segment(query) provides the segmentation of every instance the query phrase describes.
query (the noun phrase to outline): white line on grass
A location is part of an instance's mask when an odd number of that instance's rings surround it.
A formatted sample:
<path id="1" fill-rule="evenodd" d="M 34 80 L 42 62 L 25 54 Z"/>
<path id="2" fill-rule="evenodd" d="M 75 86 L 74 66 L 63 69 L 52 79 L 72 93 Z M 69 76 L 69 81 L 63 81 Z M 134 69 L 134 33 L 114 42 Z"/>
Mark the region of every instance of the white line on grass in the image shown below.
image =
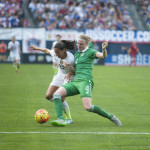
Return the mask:
<path id="1" fill-rule="evenodd" d="M 150 133 L 138 132 L 0 132 L 0 134 L 109 134 L 107 135 L 111 134 L 114 135 L 112 134 L 116 135 L 114 134 L 127 135 L 150 135 Z"/>

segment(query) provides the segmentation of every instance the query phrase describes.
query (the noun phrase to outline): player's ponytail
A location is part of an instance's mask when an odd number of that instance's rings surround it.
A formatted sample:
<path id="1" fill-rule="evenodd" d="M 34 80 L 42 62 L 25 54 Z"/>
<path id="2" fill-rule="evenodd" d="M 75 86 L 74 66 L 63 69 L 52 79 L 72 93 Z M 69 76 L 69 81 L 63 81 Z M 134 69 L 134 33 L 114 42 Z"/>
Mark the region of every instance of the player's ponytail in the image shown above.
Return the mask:
<path id="1" fill-rule="evenodd" d="M 61 43 L 62 41 L 65 45 L 65 48 L 69 50 L 75 50 L 75 41 L 67 40 L 61 40 Z"/>
<path id="2" fill-rule="evenodd" d="M 53 47 L 56 48 L 57 48 L 61 50 L 65 49 L 70 50 L 74 50 L 75 48 L 75 41 L 67 40 L 61 40 L 61 42 L 55 43 L 57 44 Z"/>

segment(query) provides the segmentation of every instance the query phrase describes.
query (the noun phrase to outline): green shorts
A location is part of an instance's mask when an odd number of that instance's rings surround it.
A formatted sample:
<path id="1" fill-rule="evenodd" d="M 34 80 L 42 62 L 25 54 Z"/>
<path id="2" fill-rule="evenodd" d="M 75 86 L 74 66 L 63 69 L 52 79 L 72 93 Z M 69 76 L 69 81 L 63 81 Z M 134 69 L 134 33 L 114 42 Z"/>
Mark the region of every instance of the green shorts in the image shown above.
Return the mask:
<path id="1" fill-rule="evenodd" d="M 82 98 L 85 97 L 92 97 L 92 90 L 94 85 L 93 82 L 84 80 L 73 80 L 73 81 L 63 85 L 63 86 L 66 90 L 67 94 L 66 96 L 71 96 L 75 95 L 80 94 Z"/>

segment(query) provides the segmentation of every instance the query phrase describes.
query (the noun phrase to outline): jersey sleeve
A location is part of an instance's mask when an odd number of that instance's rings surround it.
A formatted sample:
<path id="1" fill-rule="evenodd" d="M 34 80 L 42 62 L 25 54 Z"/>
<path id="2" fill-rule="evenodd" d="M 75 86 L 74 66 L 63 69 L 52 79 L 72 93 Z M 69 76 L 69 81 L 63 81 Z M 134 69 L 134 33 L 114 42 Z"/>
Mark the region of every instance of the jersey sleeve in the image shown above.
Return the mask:
<path id="1" fill-rule="evenodd" d="M 12 45 L 11 44 L 9 41 L 8 45 L 8 49 L 10 49 Z"/>
<path id="2" fill-rule="evenodd" d="M 90 56 L 88 56 L 92 59 L 97 59 L 96 54 L 98 51 L 94 49 L 91 49 Z"/>
<path id="3" fill-rule="evenodd" d="M 20 44 L 17 40 L 17 42 L 19 48 Z"/>
<path id="4" fill-rule="evenodd" d="M 54 57 L 54 52 L 55 54 L 54 50 L 51 50 L 49 51 L 51 56 L 52 56 L 53 59 Z"/>

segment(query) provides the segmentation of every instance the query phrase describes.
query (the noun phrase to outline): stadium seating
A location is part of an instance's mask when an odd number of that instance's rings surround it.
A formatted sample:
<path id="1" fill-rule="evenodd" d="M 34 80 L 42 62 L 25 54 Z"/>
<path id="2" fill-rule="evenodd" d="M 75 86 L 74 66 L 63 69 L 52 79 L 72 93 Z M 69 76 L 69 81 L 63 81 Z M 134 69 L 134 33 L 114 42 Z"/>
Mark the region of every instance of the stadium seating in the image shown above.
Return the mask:
<path id="1" fill-rule="evenodd" d="M 67 0 L 66 2 L 62 1 L 58 1 L 38 0 L 31 0 L 28 6 L 35 21 L 36 21 L 37 27 L 43 27 L 47 29 L 47 30 L 58 29 L 105 29 L 126 30 L 134 30 L 136 29 L 132 20 L 130 16 L 130 14 L 123 0 L 103 0 L 99 1 L 95 0 L 94 1 L 88 0 L 86 1 L 80 0 L 80 2 L 71 0 Z"/>
<path id="2" fill-rule="evenodd" d="M 24 19 L 24 13 L 22 7 L 22 1 L 20 0 L 1 0 L 0 3 L 0 27 L 3 28 L 7 28 L 24 27 L 29 27 L 30 25 L 29 21 L 27 20 L 29 19 Z"/>
<path id="3" fill-rule="evenodd" d="M 150 1 L 148 0 L 138 0 L 136 1 L 137 7 L 137 11 L 138 9 L 139 14 L 141 17 L 142 18 L 143 18 L 145 25 L 146 23 L 146 27 L 149 31 L 150 29 Z"/>

